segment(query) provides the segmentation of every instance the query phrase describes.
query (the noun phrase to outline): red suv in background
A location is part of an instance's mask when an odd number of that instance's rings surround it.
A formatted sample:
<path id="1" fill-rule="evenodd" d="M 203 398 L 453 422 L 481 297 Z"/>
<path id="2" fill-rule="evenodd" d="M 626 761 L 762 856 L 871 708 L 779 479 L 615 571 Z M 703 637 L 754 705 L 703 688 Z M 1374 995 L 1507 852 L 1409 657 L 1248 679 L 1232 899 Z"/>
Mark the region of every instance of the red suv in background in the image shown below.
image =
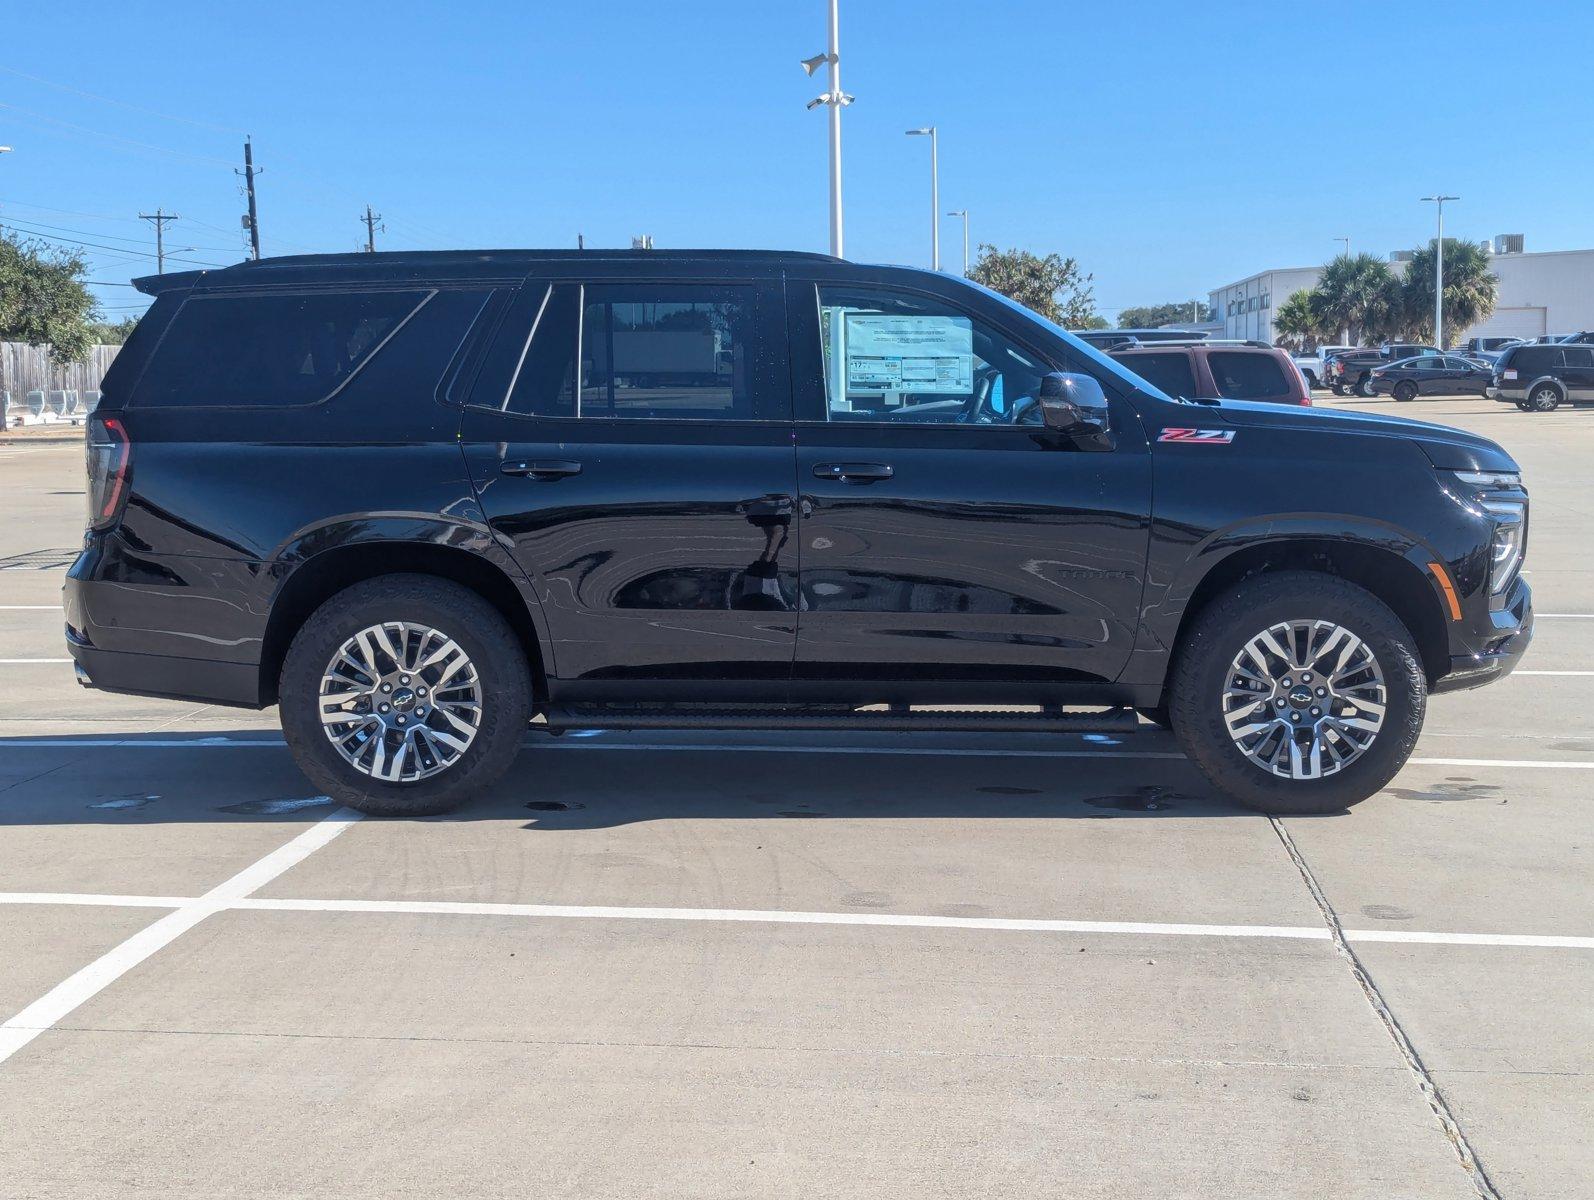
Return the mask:
<path id="1" fill-rule="evenodd" d="M 1108 352 L 1128 369 L 1170 396 L 1190 399 L 1217 398 L 1310 406 L 1309 388 L 1302 374 L 1287 352 L 1259 341 L 1202 341 L 1123 346 Z"/>

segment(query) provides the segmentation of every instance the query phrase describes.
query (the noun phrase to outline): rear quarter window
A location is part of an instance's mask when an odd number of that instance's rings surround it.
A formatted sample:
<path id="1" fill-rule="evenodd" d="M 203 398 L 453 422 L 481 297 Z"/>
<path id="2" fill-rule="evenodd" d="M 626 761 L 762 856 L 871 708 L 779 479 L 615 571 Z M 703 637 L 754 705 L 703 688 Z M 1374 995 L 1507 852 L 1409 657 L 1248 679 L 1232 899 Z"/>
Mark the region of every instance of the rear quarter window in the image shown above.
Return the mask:
<path id="1" fill-rule="evenodd" d="M 1271 354 L 1264 352 L 1248 353 L 1237 351 L 1213 351 L 1208 356 L 1208 365 L 1219 395 L 1224 398 L 1247 400 L 1279 398 L 1291 394 L 1290 384 L 1279 361 Z"/>
<path id="2" fill-rule="evenodd" d="M 179 309 L 137 387 L 132 403 L 141 407 L 294 407 L 320 402 L 343 386 L 431 296 L 426 290 L 192 297 Z"/>
<path id="3" fill-rule="evenodd" d="M 1517 349 L 1502 366 L 1516 369 L 1519 373 L 1532 374 L 1540 374 L 1559 366 L 1561 362 L 1561 352 L 1558 348 L 1547 346 L 1530 346 Z"/>
<path id="4" fill-rule="evenodd" d="M 1190 357 L 1186 352 L 1177 352 L 1139 353 L 1121 356 L 1117 359 L 1125 368 L 1172 397 L 1194 398 L 1198 392 Z"/>

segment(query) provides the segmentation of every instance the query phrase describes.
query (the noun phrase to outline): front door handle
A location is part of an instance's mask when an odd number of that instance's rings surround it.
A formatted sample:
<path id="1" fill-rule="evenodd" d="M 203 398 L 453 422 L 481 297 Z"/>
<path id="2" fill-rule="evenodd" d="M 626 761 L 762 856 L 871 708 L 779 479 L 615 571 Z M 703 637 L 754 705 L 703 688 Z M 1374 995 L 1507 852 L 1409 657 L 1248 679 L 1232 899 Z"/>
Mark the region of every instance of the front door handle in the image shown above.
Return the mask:
<path id="1" fill-rule="evenodd" d="M 545 480 L 551 480 L 580 474 L 582 470 L 582 463 L 571 460 L 506 460 L 501 465 L 501 474 Z"/>
<path id="2" fill-rule="evenodd" d="M 878 481 L 891 479 L 894 475 L 894 469 L 891 465 L 879 463 L 820 463 L 813 466 L 812 473 L 817 478 L 857 483 Z"/>

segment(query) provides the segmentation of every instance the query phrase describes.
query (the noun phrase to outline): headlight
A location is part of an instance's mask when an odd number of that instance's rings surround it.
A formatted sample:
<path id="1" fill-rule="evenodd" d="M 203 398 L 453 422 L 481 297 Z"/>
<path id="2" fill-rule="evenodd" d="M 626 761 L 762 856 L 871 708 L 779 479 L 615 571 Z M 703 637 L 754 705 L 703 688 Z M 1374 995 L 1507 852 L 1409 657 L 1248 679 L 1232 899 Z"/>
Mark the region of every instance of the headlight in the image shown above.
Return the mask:
<path id="1" fill-rule="evenodd" d="M 1469 499 L 1494 522 L 1490 548 L 1491 558 L 1489 590 L 1491 597 L 1499 597 L 1516 581 L 1524 560 L 1528 503 L 1522 490 L 1521 473 L 1490 471 L 1455 471 L 1451 474 L 1470 494 Z"/>

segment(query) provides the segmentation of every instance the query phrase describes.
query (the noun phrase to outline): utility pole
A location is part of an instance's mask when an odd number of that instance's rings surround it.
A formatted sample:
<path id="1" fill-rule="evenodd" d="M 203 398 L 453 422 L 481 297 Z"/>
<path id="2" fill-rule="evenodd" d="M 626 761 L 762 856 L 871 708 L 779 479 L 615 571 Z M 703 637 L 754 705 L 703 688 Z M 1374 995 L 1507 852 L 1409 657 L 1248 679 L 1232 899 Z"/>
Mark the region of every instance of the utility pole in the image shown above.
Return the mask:
<path id="1" fill-rule="evenodd" d="M 359 219 L 367 226 L 367 237 L 365 251 L 369 253 L 375 253 L 375 248 L 374 234 L 379 227 L 385 233 L 385 226 L 378 226 L 376 223 L 382 220 L 381 214 L 374 214 L 371 207 L 368 203 L 365 208 L 365 215 Z"/>
<path id="2" fill-rule="evenodd" d="M 962 221 L 963 251 L 963 275 L 967 278 L 969 267 L 969 234 L 968 209 L 951 211 L 945 215 L 953 217 L 960 217 Z"/>
<path id="3" fill-rule="evenodd" d="M 162 209 L 157 208 L 157 212 L 153 214 L 139 213 L 140 218 L 153 223 L 156 232 L 157 254 L 157 274 L 164 274 L 164 248 L 163 233 L 165 224 L 180 219 L 178 214 L 165 214 Z"/>
<path id="4" fill-rule="evenodd" d="M 255 176 L 262 172 L 254 167 L 252 157 L 252 146 L 250 138 L 246 136 L 244 147 L 244 171 L 234 173 L 244 175 L 246 183 L 248 211 L 243 223 L 248 232 L 251 246 L 251 257 L 256 260 L 261 258 L 255 183 Z"/>
<path id="5" fill-rule="evenodd" d="M 1439 350 L 1444 350 L 1443 329 L 1443 204 L 1447 201 L 1460 199 L 1460 197 L 1438 194 L 1420 199 L 1425 202 L 1436 202 L 1437 224 L 1435 274 L 1435 345 Z"/>
<path id="6" fill-rule="evenodd" d="M 829 106 L 829 197 L 830 253 L 836 257 L 843 257 L 843 224 L 841 166 L 841 108 L 851 104 L 855 98 L 841 91 L 839 72 L 839 33 L 838 0 L 829 0 L 829 16 L 827 52 L 801 61 L 802 68 L 811 77 L 820 66 L 828 64 L 828 91 L 805 105 L 810 110 L 821 105 Z"/>

